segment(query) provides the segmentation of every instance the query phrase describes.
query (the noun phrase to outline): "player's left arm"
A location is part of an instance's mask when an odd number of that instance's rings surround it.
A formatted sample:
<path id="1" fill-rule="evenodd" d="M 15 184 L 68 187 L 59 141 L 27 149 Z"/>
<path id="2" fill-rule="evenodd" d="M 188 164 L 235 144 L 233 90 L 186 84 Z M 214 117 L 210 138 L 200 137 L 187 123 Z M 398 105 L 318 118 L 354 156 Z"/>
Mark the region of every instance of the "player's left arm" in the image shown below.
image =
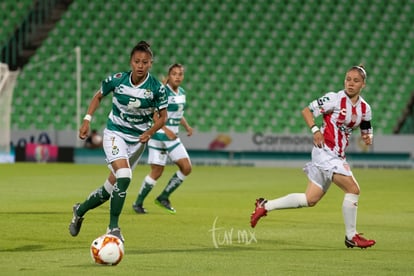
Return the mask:
<path id="1" fill-rule="evenodd" d="M 365 121 L 363 120 L 360 125 L 362 139 L 366 145 L 372 145 L 373 139 L 373 129 L 370 121 Z"/>
<path id="2" fill-rule="evenodd" d="M 366 145 L 372 145 L 373 141 L 373 128 L 371 124 L 372 114 L 371 108 L 368 104 L 366 110 L 365 114 L 363 114 L 362 120 L 359 126 L 360 127 L 361 135 L 362 139 Z"/>
<path id="3" fill-rule="evenodd" d="M 171 140 L 175 140 L 177 137 L 177 135 L 165 125 L 164 124 L 161 128 L 164 132 L 167 137 Z M 157 110 L 154 114 L 153 118 L 154 122 L 158 120 L 159 119 L 159 115 Z"/>
<path id="4" fill-rule="evenodd" d="M 165 125 L 164 124 L 161 128 L 164 132 L 167 137 L 171 140 L 173 140 L 177 139 L 177 135 Z M 154 121 L 157 121 L 159 118 L 158 112 L 155 112 L 154 117 Z"/>
<path id="5" fill-rule="evenodd" d="M 156 112 L 158 115 L 153 124 L 149 129 L 139 136 L 140 142 L 144 143 L 148 142 L 153 135 L 160 129 L 164 126 L 167 121 L 168 117 L 167 109 L 168 105 L 168 100 L 165 92 L 165 88 L 164 85 L 160 85 L 162 86 L 159 86 L 157 92 L 154 93 L 155 101 L 158 110 Z"/>
<path id="6" fill-rule="evenodd" d="M 180 121 L 180 124 L 185 128 L 187 132 L 187 136 L 192 136 L 193 132 L 193 130 L 191 126 L 190 126 L 184 116 L 183 116 Z"/>
<path id="7" fill-rule="evenodd" d="M 154 122 L 150 129 L 149 129 L 139 136 L 140 142 L 144 143 L 148 142 L 153 135 L 160 129 L 164 126 L 166 122 L 168 117 L 166 108 L 165 108 L 158 110 L 158 117 Z"/>

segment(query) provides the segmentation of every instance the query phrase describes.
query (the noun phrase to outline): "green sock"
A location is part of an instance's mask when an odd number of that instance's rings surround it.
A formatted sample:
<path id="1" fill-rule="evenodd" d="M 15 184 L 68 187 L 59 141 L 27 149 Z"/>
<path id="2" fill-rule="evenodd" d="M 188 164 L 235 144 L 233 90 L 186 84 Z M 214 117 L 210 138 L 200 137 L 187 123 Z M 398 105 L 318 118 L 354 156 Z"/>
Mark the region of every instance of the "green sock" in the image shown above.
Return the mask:
<path id="1" fill-rule="evenodd" d="M 101 186 L 90 194 L 86 200 L 81 204 L 77 210 L 77 215 L 82 217 L 88 210 L 93 209 L 99 206 L 105 202 L 110 198 L 110 193 L 106 190 L 104 186 Z"/>
<path id="2" fill-rule="evenodd" d="M 113 191 L 111 200 L 110 205 L 110 218 L 109 229 L 117 228 L 118 227 L 119 217 L 123 208 L 124 202 L 125 202 L 126 192 L 131 180 L 131 178 L 118 178 Z"/>
<path id="3" fill-rule="evenodd" d="M 182 184 L 183 180 L 178 177 L 176 172 L 169 181 L 167 185 L 158 198 L 162 200 L 163 199 L 168 199 L 172 192 L 173 192 Z"/>
<path id="4" fill-rule="evenodd" d="M 139 192 L 138 196 L 136 200 L 135 205 L 142 205 L 144 200 L 153 188 L 156 182 L 156 181 L 151 178 L 148 176 L 146 176 L 142 183 L 141 188 Z"/>

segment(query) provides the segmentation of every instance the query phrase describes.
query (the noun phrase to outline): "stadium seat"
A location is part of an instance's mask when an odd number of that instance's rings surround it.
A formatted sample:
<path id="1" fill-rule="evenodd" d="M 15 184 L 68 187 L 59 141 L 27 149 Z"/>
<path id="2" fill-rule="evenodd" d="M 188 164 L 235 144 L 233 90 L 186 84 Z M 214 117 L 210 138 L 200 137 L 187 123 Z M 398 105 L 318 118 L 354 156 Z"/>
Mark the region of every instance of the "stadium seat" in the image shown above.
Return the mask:
<path id="1" fill-rule="evenodd" d="M 368 70 L 368 82 L 362 96 L 373 106 L 374 114 L 382 114 L 385 105 L 390 112 L 382 122 L 377 116 L 376 132 L 390 134 L 402 111 L 414 86 L 412 63 L 413 57 L 412 51 L 414 38 L 410 19 L 413 12 L 414 1 L 357 1 L 358 10 L 353 13 L 347 0 L 331 1 L 280 1 L 270 3 L 264 0 L 252 1 L 182 1 L 170 2 L 163 0 L 155 3 L 148 1 L 101 2 L 97 0 L 86 1 L 74 0 L 69 9 L 30 61 L 20 76 L 14 95 L 15 112 L 12 116 L 13 128 L 24 129 L 34 124 L 22 122 L 31 116 L 28 112 L 27 93 L 37 93 L 43 102 L 50 99 L 59 106 L 62 114 L 55 122 L 47 122 L 48 126 L 58 130 L 77 126 L 74 121 L 76 101 L 75 59 L 74 47 L 80 46 L 82 50 L 82 112 L 86 111 L 87 105 L 103 79 L 115 70 L 129 70 L 129 52 L 135 43 L 142 39 L 147 40 L 152 44 L 155 56 L 152 72 L 157 77 L 165 76 L 167 66 L 178 61 L 186 66 L 186 78 L 183 85 L 188 95 L 187 119 L 200 132 L 232 130 L 236 132 L 261 131 L 300 133 L 304 131 L 303 119 L 299 116 L 300 110 L 312 100 L 327 92 L 343 89 L 344 72 L 353 65 L 363 63 Z M 93 122 L 99 130 L 105 126 L 107 115 L 111 102 L 105 99 Z M 130 11 L 127 17 L 121 17 L 124 11 Z M 395 83 L 399 83 L 397 89 L 391 89 Z M 386 105 L 391 101 L 395 101 L 395 105 Z M 142 11 L 146 11 L 146 16 L 142 17 Z"/>
<path id="2" fill-rule="evenodd" d="M 4 46 L 10 38 L 12 38 L 14 32 L 16 28 L 20 26 L 20 25 L 26 17 L 32 8 L 33 2 L 32 0 L 23 0 L 21 1 L 2 1 L 0 4 L 0 18 L 2 23 L 2 27 L 0 29 L 0 46 Z"/>

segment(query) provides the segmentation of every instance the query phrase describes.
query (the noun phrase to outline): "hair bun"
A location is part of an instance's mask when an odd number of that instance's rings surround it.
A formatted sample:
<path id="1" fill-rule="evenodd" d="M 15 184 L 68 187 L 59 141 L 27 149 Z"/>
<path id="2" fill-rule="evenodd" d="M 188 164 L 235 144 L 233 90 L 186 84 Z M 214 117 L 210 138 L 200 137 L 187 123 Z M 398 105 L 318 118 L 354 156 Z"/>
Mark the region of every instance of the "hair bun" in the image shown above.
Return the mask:
<path id="1" fill-rule="evenodd" d="M 145 46 L 149 48 L 150 46 L 150 44 L 143 40 L 139 42 L 138 42 L 137 46 Z"/>

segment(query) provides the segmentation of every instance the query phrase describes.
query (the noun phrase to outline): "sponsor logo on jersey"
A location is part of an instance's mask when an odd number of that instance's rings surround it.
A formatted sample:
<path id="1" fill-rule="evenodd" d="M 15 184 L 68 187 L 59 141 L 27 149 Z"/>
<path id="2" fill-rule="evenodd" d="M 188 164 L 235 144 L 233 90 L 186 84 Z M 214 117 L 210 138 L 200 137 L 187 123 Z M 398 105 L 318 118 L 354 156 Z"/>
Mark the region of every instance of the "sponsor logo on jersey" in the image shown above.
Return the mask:
<path id="1" fill-rule="evenodd" d="M 116 73 L 114 76 L 114 78 L 121 78 L 122 77 L 122 73 Z"/>
<path id="2" fill-rule="evenodd" d="M 144 118 L 137 118 L 131 117 L 127 114 L 123 113 L 120 114 L 121 119 L 130 123 L 135 123 L 133 124 L 142 123 L 144 122 Z"/>
<path id="3" fill-rule="evenodd" d="M 322 97 L 318 99 L 317 100 L 318 105 L 321 107 L 324 103 L 325 102 L 330 100 L 330 98 L 326 96 L 325 96 L 323 97 Z"/>
<path id="4" fill-rule="evenodd" d="M 321 98 L 320 97 L 317 101 L 318 105 L 321 106 L 323 105 L 323 99 Z"/>
<path id="5" fill-rule="evenodd" d="M 127 110 L 130 111 L 135 110 L 133 109 L 138 109 L 141 105 L 141 101 L 137 98 L 131 98 L 130 97 L 129 102 L 127 106 Z"/>

